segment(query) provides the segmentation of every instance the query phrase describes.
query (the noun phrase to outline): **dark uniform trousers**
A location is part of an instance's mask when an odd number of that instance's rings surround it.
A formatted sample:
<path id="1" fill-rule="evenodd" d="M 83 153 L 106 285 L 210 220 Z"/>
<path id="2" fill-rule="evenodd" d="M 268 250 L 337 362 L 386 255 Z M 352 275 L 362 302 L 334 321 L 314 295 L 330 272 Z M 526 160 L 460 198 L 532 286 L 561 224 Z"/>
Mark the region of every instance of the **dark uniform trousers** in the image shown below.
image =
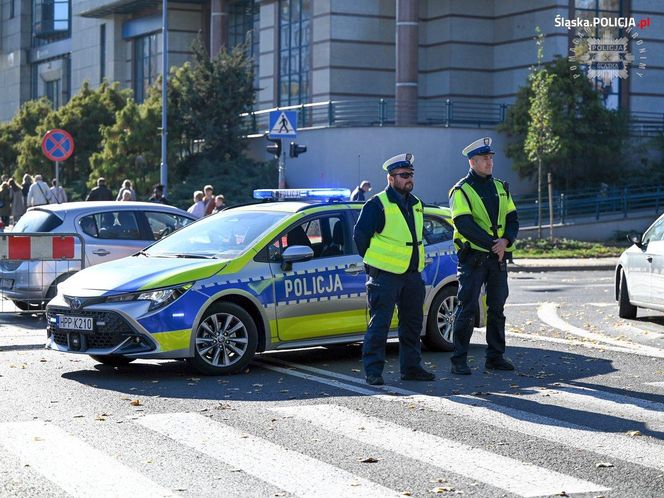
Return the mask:
<path id="1" fill-rule="evenodd" d="M 507 270 L 501 269 L 497 258 L 492 254 L 471 250 L 469 254 L 460 259 L 458 265 L 458 274 L 459 290 L 457 295 L 459 300 L 455 318 L 453 338 L 454 342 L 454 353 L 451 359 L 453 363 L 465 363 L 476 316 L 479 310 L 479 298 L 482 286 L 486 284 L 488 312 L 486 331 L 486 339 L 488 346 L 486 353 L 487 359 L 502 357 L 505 351 L 505 326 L 504 305 L 508 296 Z"/>
<path id="2" fill-rule="evenodd" d="M 416 271 L 409 271 L 403 274 L 396 274 L 372 268 L 366 284 L 370 315 L 370 319 L 363 345 L 363 366 L 367 376 L 379 376 L 383 373 L 387 338 L 396 303 L 398 307 L 399 324 L 398 329 L 400 361 L 401 374 L 421 370 L 421 349 L 420 336 L 423 319 L 423 305 L 425 294 L 425 286 L 420 273 Z"/>

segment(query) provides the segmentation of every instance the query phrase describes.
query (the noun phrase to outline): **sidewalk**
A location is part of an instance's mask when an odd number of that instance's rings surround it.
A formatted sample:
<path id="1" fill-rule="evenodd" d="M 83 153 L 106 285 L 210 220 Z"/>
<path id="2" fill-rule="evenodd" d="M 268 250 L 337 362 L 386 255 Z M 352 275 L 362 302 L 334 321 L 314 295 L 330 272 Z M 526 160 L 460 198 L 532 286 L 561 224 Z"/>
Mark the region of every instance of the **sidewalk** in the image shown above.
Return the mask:
<path id="1" fill-rule="evenodd" d="M 532 258 L 514 259 L 514 263 L 509 266 L 509 270 L 513 272 L 530 272 L 557 271 L 614 270 L 618 261 L 618 257 L 607 257 L 603 258 Z"/>

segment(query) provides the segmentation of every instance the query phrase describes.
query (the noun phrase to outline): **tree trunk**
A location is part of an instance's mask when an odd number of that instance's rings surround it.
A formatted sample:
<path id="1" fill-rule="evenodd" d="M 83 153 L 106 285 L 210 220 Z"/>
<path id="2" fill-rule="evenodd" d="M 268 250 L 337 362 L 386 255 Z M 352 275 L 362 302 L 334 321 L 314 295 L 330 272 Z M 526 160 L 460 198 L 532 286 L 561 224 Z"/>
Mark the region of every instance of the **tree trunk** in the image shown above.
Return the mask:
<path id="1" fill-rule="evenodd" d="M 537 178 L 538 186 L 537 184 L 538 200 L 538 239 L 542 239 L 542 211 L 541 207 L 542 203 L 541 180 L 542 168 L 542 162 L 541 157 L 542 156 L 538 155 L 538 173 Z"/>

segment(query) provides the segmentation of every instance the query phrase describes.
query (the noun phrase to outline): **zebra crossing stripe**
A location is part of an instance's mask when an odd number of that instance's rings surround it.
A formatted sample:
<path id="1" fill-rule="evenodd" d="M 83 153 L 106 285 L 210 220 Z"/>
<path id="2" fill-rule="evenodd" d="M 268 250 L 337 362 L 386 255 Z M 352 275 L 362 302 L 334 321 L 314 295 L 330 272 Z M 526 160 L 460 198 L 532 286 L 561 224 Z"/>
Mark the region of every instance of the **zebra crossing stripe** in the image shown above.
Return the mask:
<path id="1" fill-rule="evenodd" d="M 660 431 L 664 429 L 664 404 L 642 399 L 584 387 L 563 384 L 555 387 L 541 388 L 530 394 L 491 393 L 496 396 L 523 399 L 552 406 L 558 406 L 568 409 L 575 409 L 597 413 L 632 421 L 648 424 L 651 429 Z"/>
<path id="2" fill-rule="evenodd" d="M 156 497 L 170 497 L 176 494 L 109 456 L 97 450 L 53 424 L 40 421 L 0 424 L 0 444 L 20 458 L 22 464 L 27 465 L 74 497 L 88 497 L 92 495 L 98 498 L 125 496 Z"/>
<path id="3" fill-rule="evenodd" d="M 530 497 L 559 494 L 563 491 L 567 493 L 581 493 L 605 491 L 609 488 L 576 478 L 451 440 L 405 427 L 373 417 L 336 405 L 323 405 L 317 404 L 271 408 L 275 412 L 305 420 L 320 428 L 365 444 L 369 444 L 401 455 L 466 477 L 524 497 Z"/>
<path id="4" fill-rule="evenodd" d="M 399 493 L 334 466 L 280 446 L 197 414 L 191 413 L 172 413 L 146 416 L 135 422 L 149 429 L 162 434 L 176 441 L 243 471 L 290 493 L 300 496 L 323 497 L 360 497 L 373 498 L 377 496 L 398 497 Z"/>
<path id="5" fill-rule="evenodd" d="M 264 364 L 264 368 L 322 383 L 361 394 L 369 395 L 387 401 L 411 404 L 415 403 L 434 411 L 451 414 L 469 420 L 532 436 L 558 444 L 615 458 L 638 465 L 664 471 L 664 447 L 654 443 L 647 439 L 633 438 L 625 434 L 606 433 L 593 428 L 505 406 L 480 397 L 459 395 L 446 398 L 431 396 L 392 386 L 382 386 L 379 390 L 390 394 L 377 394 L 375 390 L 342 382 L 340 380 L 364 385 L 364 380 L 354 377 L 295 363 L 269 359 L 270 362 L 283 365 L 287 368 Z M 335 378 L 329 379 L 292 369 L 294 368 L 317 373 Z"/>

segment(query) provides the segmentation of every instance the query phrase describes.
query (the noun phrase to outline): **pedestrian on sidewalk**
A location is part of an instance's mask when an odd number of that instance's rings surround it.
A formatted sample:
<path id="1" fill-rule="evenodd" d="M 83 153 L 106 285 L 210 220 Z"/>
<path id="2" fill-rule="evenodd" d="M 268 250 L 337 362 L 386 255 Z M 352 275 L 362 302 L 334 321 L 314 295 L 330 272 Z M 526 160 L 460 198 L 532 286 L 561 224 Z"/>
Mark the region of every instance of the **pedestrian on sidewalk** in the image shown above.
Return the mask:
<path id="1" fill-rule="evenodd" d="M 466 177 L 462 178 L 449 192 L 451 210 L 455 228 L 453 236 L 458 258 L 458 302 L 453 331 L 454 350 L 451 360 L 451 373 L 458 375 L 471 375 L 467 362 L 467 356 L 476 316 L 479 311 L 478 302 L 482 286 L 486 286 L 488 312 L 486 331 L 487 347 L 485 365 L 486 369 L 505 370 L 514 370 L 513 364 L 505 358 L 505 324 L 504 305 L 508 296 L 507 263 L 519 230 L 518 216 L 507 183 L 493 177 L 493 157 L 495 153 L 491 146 L 492 140 L 488 137 L 477 140 L 464 148 L 462 154 L 467 157 L 470 169 Z"/>
<path id="2" fill-rule="evenodd" d="M 425 255 L 423 245 L 423 204 L 412 192 L 414 185 L 413 155 L 408 153 L 392 157 L 382 165 L 387 174 L 387 187 L 364 205 L 354 229 L 354 241 L 363 260 L 368 278 L 366 283 L 370 320 L 364 340 L 362 358 L 367 385 L 384 385 L 383 373 L 387 338 L 396 304 L 399 311 L 399 323 L 398 328 L 401 380 L 432 381 L 436 376 L 422 367 L 420 334 L 422 329 L 425 288 L 421 273 L 425 265 Z"/>
<path id="3" fill-rule="evenodd" d="M 117 198 L 116 196 L 116 201 L 136 201 L 136 196 L 131 180 L 125 179 L 122 184 L 122 186 L 118 193 Z M 130 192 L 130 198 L 125 200 L 124 196 L 124 192 Z"/>
<path id="4" fill-rule="evenodd" d="M 110 189 L 107 187 L 105 178 L 99 177 L 97 181 L 97 186 L 93 188 L 87 196 L 86 201 L 109 201 L 113 200 L 113 195 Z"/>
<path id="5" fill-rule="evenodd" d="M 10 178 L 8 183 L 10 187 L 11 197 L 11 209 L 12 223 L 16 224 L 26 211 L 25 201 L 23 195 L 21 187 L 17 184 L 13 178 Z"/>
<path id="6" fill-rule="evenodd" d="M 7 181 L 3 181 L 0 185 L 0 218 L 6 228 L 9 224 L 11 212 L 11 189 Z"/>
<path id="7" fill-rule="evenodd" d="M 56 202 L 61 204 L 67 202 L 67 195 L 63 187 L 59 185 L 56 179 L 52 179 L 52 186 L 50 189 Z"/>
<path id="8" fill-rule="evenodd" d="M 52 193 L 46 182 L 43 182 L 42 175 L 38 174 L 34 176 L 34 183 L 31 184 L 28 192 L 27 203 L 28 207 L 32 207 L 42 205 L 56 203 Z"/>
<path id="9" fill-rule="evenodd" d="M 367 194 L 372 190 L 371 183 L 367 180 L 363 180 L 359 186 L 355 188 L 351 194 L 350 201 L 359 201 L 363 202 L 367 200 Z"/>
<path id="10" fill-rule="evenodd" d="M 195 191 L 193 197 L 194 203 L 188 208 L 187 212 L 193 215 L 196 219 L 202 218 L 205 214 L 204 193 L 201 191 Z"/>

